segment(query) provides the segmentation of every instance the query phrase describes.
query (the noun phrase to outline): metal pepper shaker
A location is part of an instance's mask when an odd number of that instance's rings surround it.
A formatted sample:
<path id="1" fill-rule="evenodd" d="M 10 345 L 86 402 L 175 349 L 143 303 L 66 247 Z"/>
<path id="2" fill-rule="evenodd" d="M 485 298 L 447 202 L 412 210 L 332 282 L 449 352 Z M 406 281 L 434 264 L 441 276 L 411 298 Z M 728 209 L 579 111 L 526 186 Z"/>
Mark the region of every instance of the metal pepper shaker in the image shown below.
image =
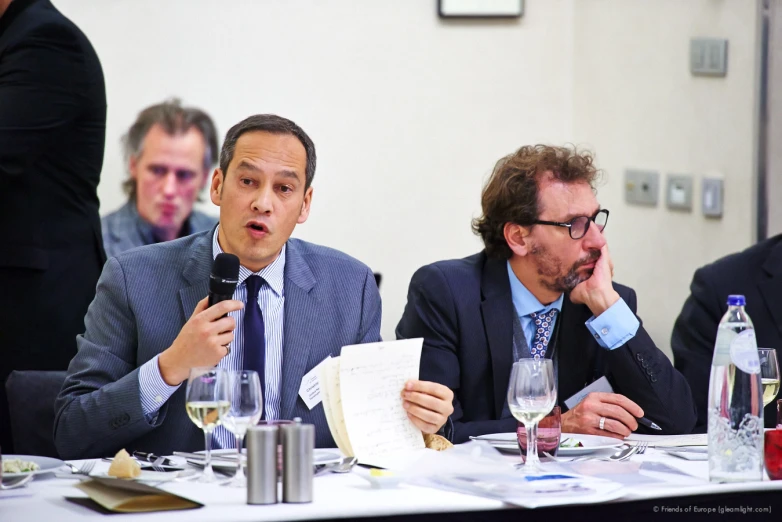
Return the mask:
<path id="1" fill-rule="evenodd" d="M 300 418 L 294 418 L 294 423 L 280 426 L 283 454 L 283 503 L 302 503 L 313 502 L 313 451 L 315 439 L 315 427 L 311 424 L 303 424 Z"/>
<path id="2" fill-rule="evenodd" d="M 279 434 L 278 426 L 263 425 L 250 427 L 247 433 L 247 504 L 273 504 L 278 502 L 277 487 L 278 480 L 277 461 Z"/>

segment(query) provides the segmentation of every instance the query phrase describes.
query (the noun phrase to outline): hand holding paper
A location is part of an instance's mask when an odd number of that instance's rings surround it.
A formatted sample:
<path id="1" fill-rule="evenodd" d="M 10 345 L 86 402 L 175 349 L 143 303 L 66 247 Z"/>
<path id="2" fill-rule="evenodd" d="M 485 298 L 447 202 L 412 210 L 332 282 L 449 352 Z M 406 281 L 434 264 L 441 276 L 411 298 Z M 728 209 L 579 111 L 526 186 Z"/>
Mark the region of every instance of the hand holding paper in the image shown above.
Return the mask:
<path id="1" fill-rule="evenodd" d="M 408 417 L 423 433 L 435 433 L 442 427 L 453 412 L 453 392 L 447 387 L 437 383 L 417 380 L 412 380 L 407 382 L 402 392 L 403 406 L 407 411 Z"/>

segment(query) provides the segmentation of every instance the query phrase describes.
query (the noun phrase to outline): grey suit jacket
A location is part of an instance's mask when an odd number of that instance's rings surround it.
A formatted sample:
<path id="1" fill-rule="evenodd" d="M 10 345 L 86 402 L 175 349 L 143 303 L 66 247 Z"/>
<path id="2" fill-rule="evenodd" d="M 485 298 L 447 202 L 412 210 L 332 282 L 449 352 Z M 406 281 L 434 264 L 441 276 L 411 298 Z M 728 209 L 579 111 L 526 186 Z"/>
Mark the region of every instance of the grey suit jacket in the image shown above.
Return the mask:
<path id="1" fill-rule="evenodd" d="M 106 215 L 101 220 L 102 233 L 104 245 L 107 257 L 113 257 L 124 251 L 134 248 L 155 243 L 151 226 L 139 216 L 135 202 L 129 201 L 116 211 Z M 217 218 L 194 210 L 188 218 L 184 225 L 185 229 L 185 236 L 208 230 L 214 227 L 217 222 Z"/>
<path id="2" fill-rule="evenodd" d="M 188 418 L 185 411 L 185 385 L 181 386 L 162 407 L 152 423 L 145 418 L 140 402 L 138 368 L 170 346 L 200 300 L 208 294 L 208 279 L 212 263 L 212 232 L 208 231 L 176 240 L 131 250 L 108 260 L 98 283 L 96 296 L 85 317 L 86 333 L 77 337 L 78 352 L 70 364 L 67 377 L 55 405 L 55 444 L 61 458 L 72 459 L 114 455 L 120 448 L 170 454 L 175 450 L 203 450 L 203 434 Z M 381 302 L 372 271 L 360 262 L 338 251 L 291 238 L 287 244 L 284 286 L 285 300 L 281 409 L 282 419 L 300 418 L 315 425 L 317 447 L 334 447 L 321 404 L 310 411 L 298 395 L 302 377 L 328 355 L 337 356 L 343 345 L 380 341 Z"/>

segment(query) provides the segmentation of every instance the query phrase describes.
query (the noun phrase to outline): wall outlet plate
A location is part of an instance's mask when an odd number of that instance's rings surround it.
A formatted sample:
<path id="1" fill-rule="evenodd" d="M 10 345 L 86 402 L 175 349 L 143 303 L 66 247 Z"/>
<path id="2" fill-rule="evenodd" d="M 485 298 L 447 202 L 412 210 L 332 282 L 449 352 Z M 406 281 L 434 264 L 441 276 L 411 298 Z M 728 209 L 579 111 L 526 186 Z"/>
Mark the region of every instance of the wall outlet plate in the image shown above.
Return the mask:
<path id="1" fill-rule="evenodd" d="M 656 206 L 658 202 L 659 184 L 659 173 L 655 171 L 651 171 L 632 169 L 627 169 L 625 172 L 625 201 L 629 204 L 652 206 Z"/>
<path id="2" fill-rule="evenodd" d="M 693 180 L 692 176 L 688 175 L 669 174 L 667 177 L 666 192 L 666 204 L 669 209 L 678 210 L 691 211 L 693 204 Z"/>
<path id="3" fill-rule="evenodd" d="M 707 217 L 718 218 L 722 217 L 723 211 L 723 180 L 718 178 L 704 178 L 702 181 L 702 209 L 703 215 Z"/>

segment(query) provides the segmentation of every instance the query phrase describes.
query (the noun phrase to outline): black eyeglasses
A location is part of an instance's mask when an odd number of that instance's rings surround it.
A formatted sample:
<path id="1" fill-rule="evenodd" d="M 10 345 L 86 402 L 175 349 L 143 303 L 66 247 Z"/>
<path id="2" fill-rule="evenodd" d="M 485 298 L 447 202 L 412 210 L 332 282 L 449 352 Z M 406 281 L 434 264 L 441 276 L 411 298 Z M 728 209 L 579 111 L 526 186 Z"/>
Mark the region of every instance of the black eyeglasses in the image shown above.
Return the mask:
<path id="1" fill-rule="evenodd" d="M 589 228 L 591 222 L 594 222 L 600 232 L 603 231 L 607 223 L 609 212 L 606 208 L 595 213 L 592 217 L 586 216 L 578 216 L 572 219 L 568 222 L 561 222 L 545 221 L 539 220 L 534 222 L 534 224 L 550 225 L 569 228 L 570 237 L 575 240 L 579 239 L 585 236 Z"/>

